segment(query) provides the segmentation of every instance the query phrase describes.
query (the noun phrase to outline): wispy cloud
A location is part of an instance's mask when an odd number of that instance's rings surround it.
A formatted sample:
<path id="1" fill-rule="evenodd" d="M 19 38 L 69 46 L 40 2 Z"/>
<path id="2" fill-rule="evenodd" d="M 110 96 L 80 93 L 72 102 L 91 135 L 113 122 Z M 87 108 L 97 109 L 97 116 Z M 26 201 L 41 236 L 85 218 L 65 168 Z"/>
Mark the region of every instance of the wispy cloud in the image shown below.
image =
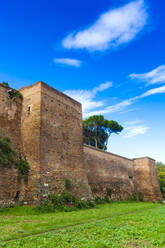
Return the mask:
<path id="1" fill-rule="evenodd" d="M 165 84 L 164 86 L 157 88 L 151 89 L 138 96 L 133 97 L 118 103 L 110 106 L 105 106 L 104 108 L 97 110 L 85 113 L 85 117 L 91 116 L 92 115 L 105 114 L 117 112 L 121 112 L 121 111 L 125 110 L 126 107 L 130 106 L 138 100 L 149 96 L 152 95 L 156 94 L 165 93 Z"/>
<path id="2" fill-rule="evenodd" d="M 111 87 L 112 87 L 112 82 L 109 82 L 108 80 L 108 82 L 101 84 L 97 87 L 95 87 L 92 91 L 95 93 L 103 91 Z"/>
<path id="3" fill-rule="evenodd" d="M 147 21 L 147 13 L 145 5 L 143 0 L 136 0 L 129 3 L 124 6 L 115 9 L 111 9 L 107 12 L 102 14 L 94 24 L 87 28 L 87 29 L 69 34 L 62 42 L 63 47 L 69 49 L 73 48 L 76 49 L 85 49 L 89 51 L 101 51 L 118 46 L 121 44 L 129 42 L 135 38 L 138 33 L 142 30 L 145 25 Z"/>
<path id="4" fill-rule="evenodd" d="M 165 84 L 164 86 L 152 89 L 151 89 L 144 93 L 140 96 L 138 97 L 141 98 L 146 97 L 151 95 L 165 93 Z"/>
<path id="5" fill-rule="evenodd" d="M 54 62 L 57 64 L 71 66 L 76 67 L 80 67 L 81 63 L 81 61 L 76 59 L 66 58 L 54 58 Z"/>
<path id="6" fill-rule="evenodd" d="M 81 90 L 83 89 L 77 90 L 66 90 L 64 93 L 68 95 L 78 101 L 81 102 L 82 105 L 83 115 L 85 118 L 88 114 L 88 113 L 94 109 L 96 109 L 105 105 L 104 101 L 97 101 L 93 99 L 96 97 L 97 93 L 105 90 L 111 87 L 112 87 L 112 82 L 106 82 L 102 84 L 101 84 L 97 87 L 96 87 L 91 90 Z"/>
<path id="7" fill-rule="evenodd" d="M 138 120 L 134 121 L 125 123 L 125 126 L 127 127 L 124 128 L 123 135 L 124 138 L 132 138 L 138 135 L 145 134 L 149 128 L 149 127 L 141 123 L 144 121 Z"/>
<path id="8" fill-rule="evenodd" d="M 162 65 L 158 67 L 151 71 L 146 73 L 138 74 L 134 73 L 129 75 L 130 78 L 132 79 L 136 79 L 146 82 L 148 84 L 152 84 L 165 83 L 165 65 Z"/>
<path id="9" fill-rule="evenodd" d="M 120 114 L 123 114 L 131 112 L 137 111 L 137 108 L 128 108 L 130 109 L 126 109 L 120 112 Z"/>
<path id="10" fill-rule="evenodd" d="M 134 121 L 126 121 L 124 124 L 124 126 L 129 127 L 129 126 L 133 126 L 143 122 L 143 120 L 136 120 Z"/>

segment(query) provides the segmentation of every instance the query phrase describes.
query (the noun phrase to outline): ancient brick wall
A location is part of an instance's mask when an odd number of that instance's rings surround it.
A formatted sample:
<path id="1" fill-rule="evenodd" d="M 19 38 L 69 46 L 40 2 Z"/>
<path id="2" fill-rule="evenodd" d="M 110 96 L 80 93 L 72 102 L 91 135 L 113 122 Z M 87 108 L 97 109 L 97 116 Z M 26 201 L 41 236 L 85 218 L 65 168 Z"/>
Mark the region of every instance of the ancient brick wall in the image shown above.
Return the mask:
<path id="1" fill-rule="evenodd" d="M 65 189 L 65 179 L 69 179 L 71 181 L 73 194 L 83 197 L 90 197 L 90 188 L 88 184 L 86 173 L 83 167 L 82 156 L 83 152 L 82 131 L 82 118 L 81 105 L 69 97 L 63 94 L 43 83 L 42 82 L 41 115 L 41 168 L 42 196 L 45 197 L 51 192 L 55 192 L 60 193 Z"/>
<path id="2" fill-rule="evenodd" d="M 142 158 L 134 159 L 134 166 L 135 184 L 136 190 L 143 193 L 144 199 L 146 201 L 154 201 L 154 202 L 163 200 L 162 199 L 162 198 L 158 181 L 158 178 L 156 168 L 155 160 L 152 159 L 147 157 Z"/>
<path id="3" fill-rule="evenodd" d="M 8 95 L 8 87 L 0 85 L 0 135 L 9 136 L 12 142 L 12 146 L 30 163 L 30 170 L 28 186 L 25 186 L 23 182 L 19 183 L 17 179 L 18 174 L 16 165 L 11 168 L 6 168 L 0 167 L 0 205 L 12 203 L 19 191 L 19 200 L 23 200 L 29 203 L 34 203 L 42 199 L 47 198 L 49 194 L 54 192 L 61 193 L 65 188 L 65 178 L 71 181 L 73 194 L 78 196 L 87 198 L 96 197 L 105 197 L 107 188 L 112 190 L 112 198 L 120 200 L 129 197 L 134 192 L 142 192 L 145 201 L 158 201 L 162 199 L 159 187 L 156 169 L 155 161 L 149 158 L 129 159 L 91 147 L 82 144 L 82 118 L 81 105 L 69 97 L 48 86 L 41 81 L 33 85 L 19 89 L 23 96 L 23 100 L 16 98 L 11 100 Z"/>
<path id="4" fill-rule="evenodd" d="M 19 97 L 12 99 L 9 98 L 8 91 L 11 89 L 7 87 L 0 84 L 0 135 L 2 135 L 10 137 L 12 144 L 15 149 L 20 150 L 21 148 L 21 117 L 22 105 L 22 101 Z"/>
<path id="5" fill-rule="evenodd" d="M 143 192 L 144 201 L 152 201 L 156 202 L 162 200 L 157 174 L 155 161 L 152 159 L 146 157 L 132 160 L 110 153 L 99 150 L 93 147 L 84 145 L 84 166 L 86 169 L 88 179 L 93 195 L 96 196 L 102 197 L 106 195 L 106 188 L 110 188 L 112 191 L 112 197 L 115 199 L 124 199 L 128 197 L 135 192 Z"/>
<path id="6" fill-rule="evenodd" d="M 21 153 L 21 117 L 22 105 L 22 101 L 20 98 L 10 99 L 8 93 L 9 89 L 11 88 L 1 85 L 0 86 L 0 136 L 5 136 L 10 137 L 12 146 L 17 152 L 18 154 Z M 12 165 L 14 166 L 11 168 L 6 168 L 2 165 L 0 165 L 0 205 L 7 205 L 11 203 L 14 199 L 18 191 L 19 193 L 20 191 L 21 185 L 19 184 L 17 179 L 18 175 L 18 172 L 16 166 Z"/>
<path id="7" fill-rule="evenodd" d="M 89 184 L 91 187 L 92 192 L 95 197 L 104 197 L 106 194 L 106 188 L 112 189 L 112 198 L 120 200 L 120 199 L 124 199 L 130 196 L 135 191 L 134 184 L 134 176 L 133 161 L 129 159 L 122 157 L 118 156 L 114 154 L 102 151 L 93 147 L 84 145 L 84 166 L 86 170 L 87 175 Z"/>
<path id="8" fill-rule="evenodd" d="M 23 103 L 21 119 L 21 126 L 22 146 L 23 156 L 25 157 L 28 162 L 30 166 L 30 172 L 28 181 L 28 185 L 25 189 L 24 196 L 25 201 L 31 202 L 36 201 L 39 199 L 40 175 L 40 146 L 41 124 L 41 83 L 37 83 L 33 85 L 21 88 L 19 91 L 22 93 L 23 97 Z"/>

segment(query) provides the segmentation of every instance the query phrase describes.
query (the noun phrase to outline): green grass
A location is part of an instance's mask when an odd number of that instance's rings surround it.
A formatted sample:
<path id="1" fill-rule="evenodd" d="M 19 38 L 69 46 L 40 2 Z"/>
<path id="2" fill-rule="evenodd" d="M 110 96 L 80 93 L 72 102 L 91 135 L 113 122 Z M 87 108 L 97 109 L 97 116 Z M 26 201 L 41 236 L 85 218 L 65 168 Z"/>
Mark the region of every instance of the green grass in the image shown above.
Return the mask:
<path id="1" fill-rule="evenodd" d="M 36 214 L 33 209 L 26 207 L 19 207 L 0 211 L 0 248 L 8 247 L 9 248 L 48 248 L 52 247 L 61 248 L 87 248 L 120 247 L 165 247 L 165 206 L 160 204 L 148 203 L 112 203 L 108 204 L 100 205 L 96 208 L 76 211 L 67 213 L 63 212 L 44 214 Z M 23 237 L 30 235 L 55 229 L 58 228 L 63 228 L 52 232 L 24 238 Z M 6 242 L 2 242 L 6 240 L 15 239 L 15 238 L 20 240 Z M 66 227 L 81 223 L 87 223 L 71 227 Z M 93 222 L 88 223 L 93 220 Z"/>

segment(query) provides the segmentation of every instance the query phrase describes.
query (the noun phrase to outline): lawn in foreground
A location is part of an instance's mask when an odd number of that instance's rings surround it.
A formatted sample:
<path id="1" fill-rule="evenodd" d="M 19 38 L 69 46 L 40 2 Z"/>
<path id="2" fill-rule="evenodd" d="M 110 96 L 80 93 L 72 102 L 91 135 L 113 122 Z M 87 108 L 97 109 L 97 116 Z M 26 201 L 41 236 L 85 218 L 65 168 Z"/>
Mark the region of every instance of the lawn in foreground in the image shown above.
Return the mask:
<path id="1" fill-rule="evenodd" d="M 4 213 L 1 213 L 0 220 L 3 224 L 0 228 L 1 240 L 16 238 L 20 240 L 2 243 L 1 242 L 0 247 L 17 247 L 45 248 L 54 247 L 63 247 L 67 248 L 74 247 L 74 248 L 79 247 L 87 248 L 92 247 L 165 247 L 165 207 L 164 205 L 149 203 L 115 203 L 102 205 L 95 209 L 84 210 L 68 213 L 58 213 L 34 215 L 24 215 L 20 216 L 9 211 L 8 216 Z M 78 226 L 67 228 L 54 232 L 26 238 L 21 238 L 23 236 L 42 231 L 47 231 L 55 228 L 89 221 L 95 219 L 97 219 L 94 222 L 80 225 Z M 104 217 L 110 217 L 109 219 L 101 220 L 97 220 Z M 6 232 L 5 235 L 4 228 Z"/>

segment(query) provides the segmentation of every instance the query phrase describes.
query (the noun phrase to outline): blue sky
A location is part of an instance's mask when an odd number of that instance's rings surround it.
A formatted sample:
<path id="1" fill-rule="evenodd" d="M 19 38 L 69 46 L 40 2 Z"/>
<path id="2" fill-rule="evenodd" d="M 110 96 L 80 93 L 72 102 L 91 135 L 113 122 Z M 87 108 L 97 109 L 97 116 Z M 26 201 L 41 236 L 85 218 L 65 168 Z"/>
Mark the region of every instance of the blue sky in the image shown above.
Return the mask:
<path id="1" fill-rule="evenodd" d="M 106 118 L 116 120 L 125 127 L 124 131 L 119 135 L 112 135 L 108 151 L 132 158 L 144 156 L 149 156 L 165 163 L 165 133 L 164 129 L 165 117 L 165 51 L 164 47 L 165 41 L 165 20 L 164 16 L 165 4 L 164 0 L 137 0 L 133 1 L 123 0 L 82 0 L 59 1 L 49 0 L 45 1 L 41 0 L 15 1 L 1 1 L 0 30 L 0 81 L 8 81 L 12 87 L 17 88 L 34 83 L 41 80 L 82 102 L 84 118 L 94 114 L 103 114 Z"/>

